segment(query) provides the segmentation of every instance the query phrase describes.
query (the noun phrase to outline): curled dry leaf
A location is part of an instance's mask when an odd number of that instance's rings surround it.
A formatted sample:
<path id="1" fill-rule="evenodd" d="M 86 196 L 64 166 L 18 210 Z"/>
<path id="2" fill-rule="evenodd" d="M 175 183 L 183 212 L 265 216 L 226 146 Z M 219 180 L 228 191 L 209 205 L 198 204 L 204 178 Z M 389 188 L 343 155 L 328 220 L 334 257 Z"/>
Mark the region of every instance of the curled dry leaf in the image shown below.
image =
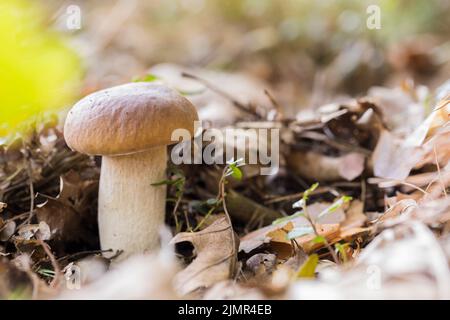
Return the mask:
<path id="1" fill-rule="evenodd" d="M 238 241 L 235 237 L 232 227 L 224 215 L 220 215 L 215 222 L 203 230 L 196 232 L 186 232 L 177 234 L 171 241 L 171 244 L 176 244 L 184 242 L 190 242 L 194 246 L 196 257 L 193 262 L 180 272 L 177 275 L 175 280 L 178 291 L 184 295 L 194 291 L 200 288 L 206 288 L 217 282 L 233 277 L 236 271 L 237 254 L 237 250 L 234 246 Z"/>
<path id="2" fill-rule="evenodd" d="M 38 240 L 48 240 L 51 238 L 51 234 L 50 227 L 43 221 L 38 224 L 35 224 L 25 225 L 19 228 L 18 233 L 18 237 L 17 235 L 16 240 L 20 238 L 20 239 L 25 240 L 37 239 Z"/>
<path id="3" fill-rule="evenodd" d="M 273 254 L 262 253 L 258 253 L 249 258 L 246 262 L 246 267 L 248 268 L 256 275 L 264 273 L 269 273 L 273 271 L 276 265 L 276 256 Z"/>

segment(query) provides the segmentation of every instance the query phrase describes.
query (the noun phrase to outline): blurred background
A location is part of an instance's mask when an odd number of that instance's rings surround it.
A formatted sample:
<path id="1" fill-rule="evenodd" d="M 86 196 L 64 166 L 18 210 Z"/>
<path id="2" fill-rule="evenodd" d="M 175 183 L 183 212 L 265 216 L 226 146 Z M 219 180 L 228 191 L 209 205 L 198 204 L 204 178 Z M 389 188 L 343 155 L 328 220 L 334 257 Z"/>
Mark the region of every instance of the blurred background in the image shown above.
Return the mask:
<path id="1" fill-rule="evenodd" d="M 435 88 L 450 77 L 450 2 L 446 0 L 387 1 L 374 1 L 348 0 L 344 1 L 260 0 L 99 0 L 79 1 L 41 0 L 0 0 L 0 66 L 2 70 L 0 77 L 0 134 L 4 135 L 21 126 L 23 121 L 40 117 L 45 110 L 54 110 L 71 105 L 75 99 L 97 89 L 130 81 L 134 78 L 144 76 L 153 65 L 167 62 L 183 66 L 237 73 L 256 79 L 271 87 L 271 92 L 280 104 L 291 110 L 317 106 L 343 95 L 360 96 L 373 85 L 397 86 L 407 79 Z M 372 11 L 367 9 L 372 5 L 379 6 L 380 28 L 369 28 Z"/>

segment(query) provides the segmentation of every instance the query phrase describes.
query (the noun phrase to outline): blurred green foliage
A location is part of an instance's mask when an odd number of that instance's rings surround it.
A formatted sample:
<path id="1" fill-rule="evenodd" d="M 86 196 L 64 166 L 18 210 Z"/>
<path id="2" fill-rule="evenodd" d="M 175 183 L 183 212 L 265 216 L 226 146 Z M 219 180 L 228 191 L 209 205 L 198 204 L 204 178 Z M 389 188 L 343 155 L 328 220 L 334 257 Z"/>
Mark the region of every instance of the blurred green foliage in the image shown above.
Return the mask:
<path id="1" fill-rule="evenodd" d="M 48 112 L 54 111 L 70 102 L 76 92 L 81 78 L 80 61 L 76 54 L 64 44 L 62 37 L 47 27 L 45 19 L 47 15 L 37 3 L 25 0 L 0 0 L 0 106 L 0 137 L 5 137 L 20 131 L 32 128 L 29 122 L 34 122 L 42 117 Z"/>

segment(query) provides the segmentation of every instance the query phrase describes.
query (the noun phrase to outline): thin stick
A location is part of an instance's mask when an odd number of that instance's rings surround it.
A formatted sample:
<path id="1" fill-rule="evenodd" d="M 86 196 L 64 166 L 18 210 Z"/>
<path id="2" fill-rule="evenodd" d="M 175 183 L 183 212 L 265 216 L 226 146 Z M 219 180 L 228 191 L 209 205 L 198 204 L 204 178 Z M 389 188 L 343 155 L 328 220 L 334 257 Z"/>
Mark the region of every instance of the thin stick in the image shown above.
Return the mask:
<path id="1" fill-rule="evenodd" d="M 264 92 L 265 94 L 269 99 L 275 109 L 277 113 L 277 119 L 282 119 L 284 118 L 283 111 L 281 106 L 278 102 L 273 96 L 267 89 L 264 89 Z"/>
<path id="2" fill-rule="evenodd" d="M 113 252 L 112 248 L 107 250 L 99 250 L 83 251 L 79 252 L 69 255 L 64 256 L 57 259 L 57 261 L 61 261 L 69 259 L 73 259 L 80 256 L 92 254 L 106 253 Z"/>
<path id="3" fill-rule="evenodd" d="M 211 90 L 222 96 L 228 100 L 232 102 L 233 105 L 242 111 L 248 114 L 255 116 L 260 116 L 250 110 L 249 111 L 249 107 L 243 104 L 238 101 L 233 97 L 231 95 L 212 84 L 208 81 L 190 73 L 182 72 L 182 77 L 193 79 L 201 83 Z"/>
<path id="4" fill-rule="evenodd" d="M 336 264 L 340 264 L 339 260 L 336 254 L 326 238 L 326 236 L 321 236 L 318 231 L 315 224 L 312 220 L 308 212 L 308 210 L 306 204 L 303 205 L 303 210 L 305 213 L 304 215 L 312 227 L 314 232 L 317 237 L 323 237 L 325 246 L 327 248 L 331 255 L 333 259 Z"/>
<path id="5" fill-rule="evenodd" d="M 26 157 L 25 160 L 27 163 L 27 170 L 29 181 L 30 202 L 30 208 L 28 218 L 22 223 L 24 224 L 28 224 L 30 223 L 33 216 L 34 210 L 34 205 L 35 197 L 34 186 L 33 181 L 32 170 L 29 158 L 29 152 L 27 149 L 26 153 Z"/>
<path id="6" fill-rule="evenodd" d="M 227 172 L 229 166 L 227 164 L 224 169 L 221 180 L 220 185 L 220 192 L 224 211 L 228 221 L 230 229 L 231 229 L 232 245 L 232 250 L 231 255 L 233 255 L 236 259 L 232 259 L 233 263 L 230 268 L 232 275 L 236 270 L 236 264 L 235 264 L 237 259 L 236 255 L 236 241 L 233 228 L 232 225 L 231 217 L 228 211 L 226 204 L 225 190 L 225 186 L 226 170 Z"/>

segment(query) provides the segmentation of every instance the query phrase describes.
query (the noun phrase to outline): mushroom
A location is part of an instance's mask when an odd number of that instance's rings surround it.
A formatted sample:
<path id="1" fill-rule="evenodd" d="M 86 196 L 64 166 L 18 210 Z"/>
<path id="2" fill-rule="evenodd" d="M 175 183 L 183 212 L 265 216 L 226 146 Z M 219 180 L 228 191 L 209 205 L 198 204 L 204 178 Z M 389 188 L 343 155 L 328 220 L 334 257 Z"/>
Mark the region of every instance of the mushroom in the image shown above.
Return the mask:
<path id="1" fill-rule="evenodd" d="M 98 217 L 101 249 L 124 250 L 123 258 L 132 254 L 153 250 L 159 246 L 159 229 L 164 224 L 166 193 L 165 185 L 156 186 L 154 184 L 165 179 L 167 162 L 167 146 L 174 143 L 171 139 L 172 132 L 176 129 L 186 129 L 193 135 L 194 123 L 198 118 L 195 107 L 185 98 L 173 90 L 160 84 L 141 82 L 135 82 L 114 87 L 96 92 L 87 96 L 74 105 L 66 119 L 64 133 L 67 144 L 72 149 L 85 154 L 103 156 L 99 189 Z"/>

